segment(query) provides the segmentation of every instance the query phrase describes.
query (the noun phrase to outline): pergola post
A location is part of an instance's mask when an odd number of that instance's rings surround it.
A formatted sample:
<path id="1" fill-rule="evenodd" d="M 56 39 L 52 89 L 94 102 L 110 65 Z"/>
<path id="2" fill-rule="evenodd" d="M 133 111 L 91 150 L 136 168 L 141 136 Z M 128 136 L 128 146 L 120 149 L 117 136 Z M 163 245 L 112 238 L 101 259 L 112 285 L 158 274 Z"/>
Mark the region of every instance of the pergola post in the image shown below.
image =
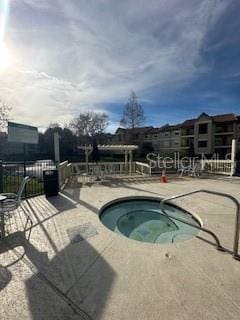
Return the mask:
<path id="1" fill-rule="evenodd" d="M 89 167 L 88 165 L 89 161 L 89 154 L 91 153 L 91 149 L 90 145 L 88 149 L 87 147 L 85 150 L 85 157 L 86 171 L 87 175 L 89 173 L 89 169 L 88 171 Z"/>
<path id="2" fill-rule="evenodd" d="M 125 171 L 127 174 L 128 170 L 128 151 L 125 151 Z"/>
<path id="3" fill-rule="evenodd" d="M 130 150 L 129 153 L 129 174 L 132 175 L 132 159 L 133 161 L 132 156 L 132 150 Z"/>
<path id="4" fill-rule="evenodd" d="M 88 173 L 88 151 L 86 148 L 85 153 L 85 160 L 86 170 L 87 175 Z"/>

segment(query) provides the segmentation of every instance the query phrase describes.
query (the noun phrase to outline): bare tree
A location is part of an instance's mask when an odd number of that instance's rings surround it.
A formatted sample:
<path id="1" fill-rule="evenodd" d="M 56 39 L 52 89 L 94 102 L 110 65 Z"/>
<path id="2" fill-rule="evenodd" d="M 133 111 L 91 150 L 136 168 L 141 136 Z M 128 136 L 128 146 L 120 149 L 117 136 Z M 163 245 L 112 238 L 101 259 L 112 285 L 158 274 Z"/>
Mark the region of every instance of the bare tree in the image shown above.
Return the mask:
<path id="1" fill-rule="evenodd" d="M 12 108 L 6 105 L 1 101 L 0 102 L 0 131 L 1 131 L 6 128 L 7 124 L 7 122 L 11 119 L 9 118 L 10 112 Z"/>
<path id="2" fill-rule="evenodd" d="M 144 115 L 144 111 L 142 107 L 138 102 L 138 100 L 136 94 L 132 91 L 128 100 L 128 102 L 125 106 L 123 113 L 123 117 L 120 122 L 120 125 L 126 128 L 128 128 L 134 130 L 134 128 L 141 126 L 144 123 L 145 119 Z"/>
<path id="3" fill-rule="evenodd" d="M 109 121 L 109 119 L 108 115 L 104 113 L 86 112 L 84 113 L 80 113 L 80 115 L 72 120 L 70 123 L 70 128 L 72 128 L 78 136 L 94 136 L 95 134 L 99 134 L 103 133 L 108 125 Z"/>
<path id="4" fill-rule="evenodd" d="M 51 123 L 50 123 L 48 127 L 48 129 L 53 129 L 60 128 L 60 125 L 57 123 L 53 123 L 55 122 Z"/>

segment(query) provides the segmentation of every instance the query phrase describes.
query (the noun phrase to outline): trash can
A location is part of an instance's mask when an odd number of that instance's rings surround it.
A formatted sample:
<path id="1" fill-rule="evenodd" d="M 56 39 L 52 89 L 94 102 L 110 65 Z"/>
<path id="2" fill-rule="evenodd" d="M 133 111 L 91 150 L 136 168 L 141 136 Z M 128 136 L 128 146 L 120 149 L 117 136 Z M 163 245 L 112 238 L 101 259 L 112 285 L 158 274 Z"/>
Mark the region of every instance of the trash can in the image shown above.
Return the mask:
<path id="1" fill-rule="evenodd" d="M 47 169 L 43 171 L 43 172 L 44 192 L 47 197 L 54 196 L 58 195 L 59 189 L 58 174 L 58 170 L 54 169 L 49 170 Z"/>
<path id="2" fill-rule="evenodd" d="M 236 176 L 240 177 L 240 161 L 237 161 L 236 164 L 235 172 L 234 176 Z"/>

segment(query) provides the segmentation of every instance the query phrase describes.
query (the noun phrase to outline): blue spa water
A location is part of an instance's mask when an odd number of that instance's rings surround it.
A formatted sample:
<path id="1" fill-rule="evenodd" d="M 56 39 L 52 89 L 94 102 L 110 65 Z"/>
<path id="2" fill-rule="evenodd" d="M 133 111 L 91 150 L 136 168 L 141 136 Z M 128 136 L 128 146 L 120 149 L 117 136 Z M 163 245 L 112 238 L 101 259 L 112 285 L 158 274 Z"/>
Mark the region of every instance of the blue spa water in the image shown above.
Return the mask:
<path id="1" fill-rule="evenodd" d="M 119 234 L 138 241 L 154 243 L 172 243 L 187 240 L 197 235 L 200 230 L 175 219 L 177 218 L 195 225 L 200 226 L 199 222 L 190 214 L 178 207 L 169 204 L 164 207 L 168 215 L 167 217 L 160 209 L 160 202 L 156 200 L 129 199 L 129 200 L 120 201 L 109 206 L 101 213 L 100 218 L 103 224 L 111 230 Z"/>

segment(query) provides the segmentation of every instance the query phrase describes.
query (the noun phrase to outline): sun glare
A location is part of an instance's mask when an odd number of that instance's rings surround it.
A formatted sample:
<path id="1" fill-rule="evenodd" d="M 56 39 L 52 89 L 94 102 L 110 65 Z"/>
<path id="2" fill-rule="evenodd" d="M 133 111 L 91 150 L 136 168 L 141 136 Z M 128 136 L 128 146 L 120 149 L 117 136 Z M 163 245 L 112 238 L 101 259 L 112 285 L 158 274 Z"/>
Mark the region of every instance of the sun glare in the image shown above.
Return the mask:
<path id="1" fill-rule="evenodd" d="M 5 70 L 11 67 L 11 61 L 12 63 L 11 55 L 9 49 L 5 46 L 7 45 L 1 44 L 0 47 L 0 71 Z"/>

